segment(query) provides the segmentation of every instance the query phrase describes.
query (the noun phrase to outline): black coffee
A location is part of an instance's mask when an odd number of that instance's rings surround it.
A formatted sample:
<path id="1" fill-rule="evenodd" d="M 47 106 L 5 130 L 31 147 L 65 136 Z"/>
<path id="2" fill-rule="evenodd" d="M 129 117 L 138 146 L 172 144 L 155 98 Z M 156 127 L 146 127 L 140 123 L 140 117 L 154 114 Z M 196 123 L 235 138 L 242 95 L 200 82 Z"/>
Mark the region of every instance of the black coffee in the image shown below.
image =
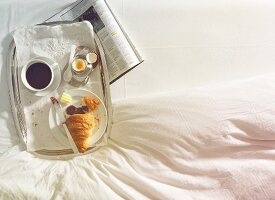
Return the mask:
<path id="1" fill-rule="evenodd" d="M 43 63 L 35 63 L 30 66 L 29 67 L 26 72 L 26 79 L 29 85 L 36 89 L 42 89 L 48 86 L 52 78 L 52 74 L 49 66 Z"/>

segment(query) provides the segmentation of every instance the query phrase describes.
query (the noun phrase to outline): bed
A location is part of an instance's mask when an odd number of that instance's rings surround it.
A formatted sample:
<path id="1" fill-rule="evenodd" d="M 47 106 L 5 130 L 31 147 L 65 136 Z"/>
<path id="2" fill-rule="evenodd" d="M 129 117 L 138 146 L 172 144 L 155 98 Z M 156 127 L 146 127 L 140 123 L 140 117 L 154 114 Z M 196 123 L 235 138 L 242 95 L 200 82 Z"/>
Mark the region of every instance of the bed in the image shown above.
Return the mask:
<path id="1" fill-rule="evenodd" d="M 113 104 L 113 124 L 108 145 L 101 148 L 94 153 L 66 160 L 49 160 L 39 158 L 23 150 L 15 131 L 10 110 L 6 76 L 5 61 L 8 46 L 11 40 L 11 31 L 20 26 L 39 23 L 74 1 L 68 0 L 61 2 L 38 0 L 0 2 L 1 20 L 1 53 L 0 64 L 1 68 L 0 143 L 0 199 L 7 199 L 271 199 L 275 198 L 274 142 L 275 138 L 275 95 L 274 52 L 275 40 L 274 15 L 275 3 L 271 1 L 187 1 L 160 1 L 157 6 L 155 1 L 108 1 L 145 58 L 145 63 L 111 85 Z"/>

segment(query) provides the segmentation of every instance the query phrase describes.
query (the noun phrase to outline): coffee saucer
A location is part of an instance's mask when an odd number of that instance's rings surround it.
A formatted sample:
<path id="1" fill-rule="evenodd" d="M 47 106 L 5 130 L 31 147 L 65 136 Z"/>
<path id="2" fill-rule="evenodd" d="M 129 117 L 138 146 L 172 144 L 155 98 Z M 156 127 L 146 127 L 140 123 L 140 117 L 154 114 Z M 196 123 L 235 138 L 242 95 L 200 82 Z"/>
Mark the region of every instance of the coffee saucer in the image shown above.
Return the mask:
<path id="1" fill-rule="evenodd" d="M 50 86 L 46 89 L 41 91 L 32 91 L 26 88 L 28 92 L 36 96 L 43 97 L 41 96 L 45 96 L 52 92 L 58 88 L 61 82 L 61 73 L 60 69 L 58 65 L 54 65 L 53 73 L 54 77 L 53 81 Z M 22 81 L 22 79 L 20 79 L 20 83 L 23 85 L 24 85 Z"/>
<path id="2" fill-rule="evenodd" d="M 50 85 L 46 89 L 38 91 L 34 91 L 28 88 L 26 85 L 23 80 L 22 73 L 26 73 L 27 72 L 23 72 L 24 68 L 24 66 L 21 70 L 21 80 L 20 82 L 27 88 L 30 93 L 36 96 L 42 97 L 47 95 L 58 88 L 60 84 L 61 80 L 61 72 L 58 64 L 52 60 L 46 57 L 36 57 L 32 60 L 38 61 L 37 60 L 39 61 L 37 62 L 42 61 L 42 63 L 47 62 L 45 63 L 51 67 L 51 68 L 53 79 Z"/>

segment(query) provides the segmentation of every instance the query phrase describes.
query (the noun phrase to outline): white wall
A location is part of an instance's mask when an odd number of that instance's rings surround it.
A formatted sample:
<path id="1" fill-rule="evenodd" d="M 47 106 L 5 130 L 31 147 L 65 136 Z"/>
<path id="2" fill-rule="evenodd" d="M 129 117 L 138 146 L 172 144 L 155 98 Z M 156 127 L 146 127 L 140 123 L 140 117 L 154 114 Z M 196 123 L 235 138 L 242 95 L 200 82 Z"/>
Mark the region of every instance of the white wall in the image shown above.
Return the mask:
<path id="1" fill-rule="evenodd" d="M 131 38 L 146 60 L 143 64 L 112 85 L 112 91 L 113 99 L 118 99 L 123 98 L 177 90 L 227 80 L 232 80 L 266 73 L 275 72 L 275 1 L 271 0 L 161 0 L 107 0 L 115 13 Z"/>

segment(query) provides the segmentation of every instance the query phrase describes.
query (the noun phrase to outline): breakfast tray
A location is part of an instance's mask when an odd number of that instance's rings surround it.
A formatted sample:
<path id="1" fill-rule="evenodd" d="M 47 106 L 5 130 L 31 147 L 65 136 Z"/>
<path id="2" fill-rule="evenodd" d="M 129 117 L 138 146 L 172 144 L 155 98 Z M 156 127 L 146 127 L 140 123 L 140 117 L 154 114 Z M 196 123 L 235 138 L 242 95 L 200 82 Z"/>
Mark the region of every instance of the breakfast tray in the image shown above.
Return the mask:
<path id="1" fill-rule="evenodd" d="M 26 98 L 19 88 L 20 88 L 20 74 L 19 68 L 16 57 L 16 46 L 13 40 L 10 45 L 10 50 L 7 61 L 8 61 L 7 65 L 8 69 L 7 70 L 9 91 L 11 108 L 16 129 L 19 136 L 26 149 L 27 147 L 28 136 L 31 130 L 27 125 L 26 120 L 26 115 L 31 114 L 28 112 L 24 112 L 24 106 L 21 101 Z M 103 48 L 99 39 L 94 32 L 94 37 L 95 41 L 97 54 L 99 55 L 99 61 L 97 65 L 91 75 L 99 91 L 95 92 L 93 89 L 92 85 L 87 84 L 85 89 L 95 93 L 98 97 L 99 96 L 105 105 L 107 112 L 107 125 L 104 134 L 96 144 L 100 144 L 89 148 L 85 153 L 85 154 L 90 153 L 96 150 L 101 146 L 107 143 L 107 139 L 108 139 L 111 128 L 112 114 L 112 110 L 111 97 L 110 92 L 109 79 L 105 57 L 104 53 Z M 83 154 L 75 154 L 72 149 L 68 148 L 60 150 L 55 150 L 43 149 L 35 151 L 29 151 L 33 153 L 38 156 L 54 159 L 62 159 L 67 157 L 71 157 Z M 53 25 L 73 23 L 74 22 L 54 22 L 52 23 L 44 23 L 40 25 Z"/>

